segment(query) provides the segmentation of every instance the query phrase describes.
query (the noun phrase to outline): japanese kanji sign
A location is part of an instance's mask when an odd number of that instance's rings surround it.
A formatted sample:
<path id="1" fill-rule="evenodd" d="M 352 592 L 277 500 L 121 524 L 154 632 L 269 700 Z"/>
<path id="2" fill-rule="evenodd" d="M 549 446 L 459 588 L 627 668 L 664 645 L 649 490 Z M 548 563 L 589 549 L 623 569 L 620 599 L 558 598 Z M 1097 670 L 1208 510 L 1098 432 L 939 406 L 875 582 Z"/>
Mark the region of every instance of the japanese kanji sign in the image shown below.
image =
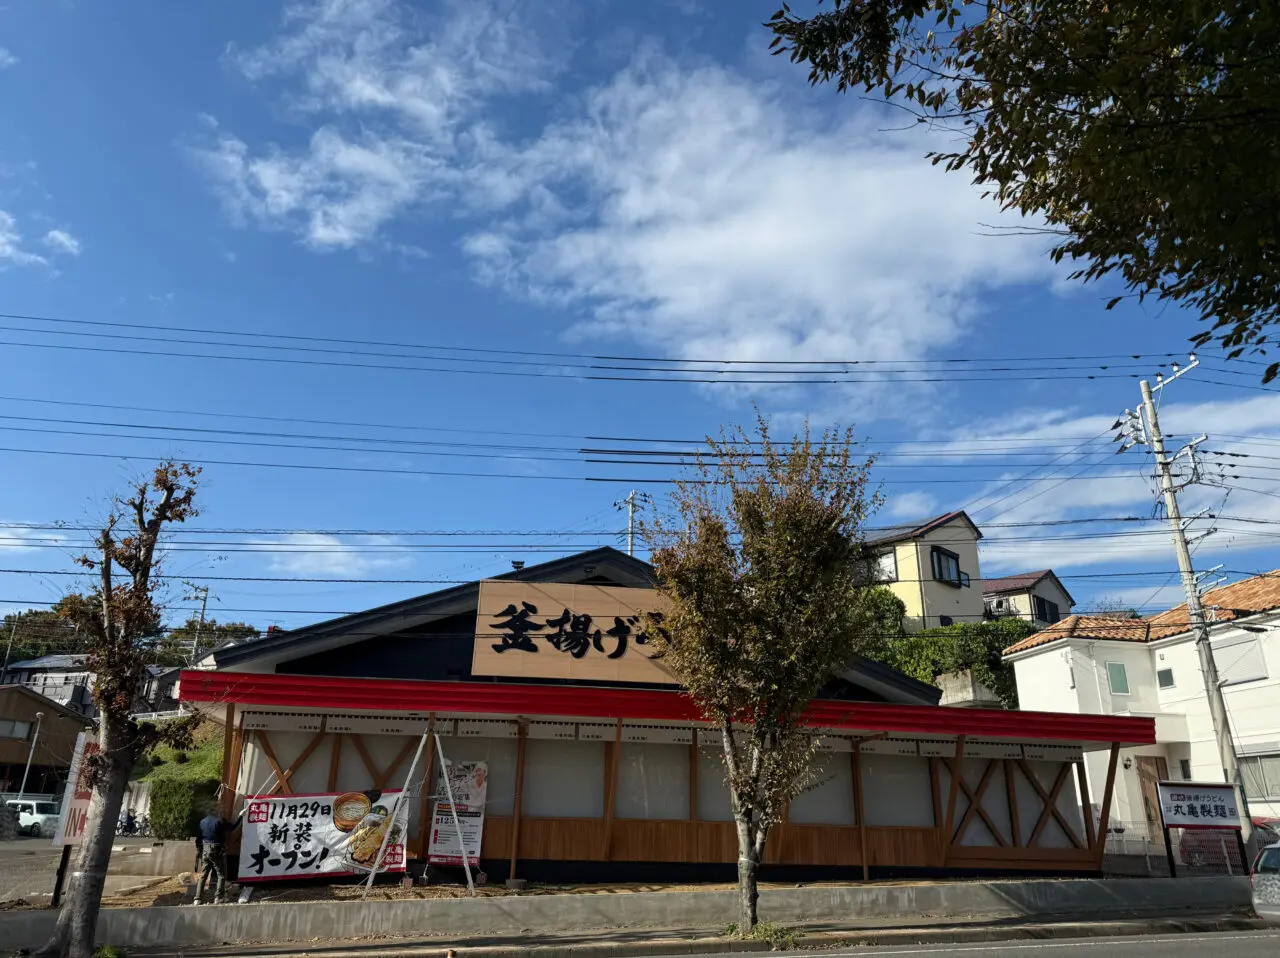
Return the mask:
<path id="1" fill-rule="evenodd" d="M 1157 784 L 1164 827 L 1197 829 L 1212 828 L 1238 829 L 1242 827 L 1234 787 L 1226 784 L 1203 784 L 1183 782 L 1162 782 Z"/>
<path id="2" fill-rule="evenodd" d="M 367 874 L 375 861 L 386 830 L 391 830 L 381 871 L 405 871 L 405 840 L 402 813 L 394 823 L 391 818 L 399 791 L 375 791 L 301 795 L 250 796 L 246 800 L 239 868 L 239 882 L 246 882 L 307 877 Z"/>
<path id="3" fill-rule="evenodd" d="M 435 794 L 440 800 L 434 805 L 429 839 L 428 863 L 461 866 L 464 847 L 470 865 L 478 865 L 481 846 L 484 812 L 488 783 L 488 770 L 486 762 L 449 762 L 446 768 L 449 779 L 449 791 L 445 787 L 443 773 L 437 776 Z M 451 789 L 456 807 L 457 822 L 446 797 Z M 458 840 L 459 827 L 462 835 L 462 847 Z"/>
<path id="4" fill-rule="evenodd" d="M 662 616 L 663 598 L 651 589 L 491 580 L 481 582 L 472 670 L 475 675 L 677 684 L 655 655 L 656 651 L 644 618 L 645 612 Z"/>
<path id="5" fill-rule="evenodd" d="M 87 823 L 92 791 L 89 785 L 88 761 L 100 749 L 92 733 L 82 732 L 78 735 L 62 803 L 58 825 L 53 842 L 55 846 L 81 844 Z"/>

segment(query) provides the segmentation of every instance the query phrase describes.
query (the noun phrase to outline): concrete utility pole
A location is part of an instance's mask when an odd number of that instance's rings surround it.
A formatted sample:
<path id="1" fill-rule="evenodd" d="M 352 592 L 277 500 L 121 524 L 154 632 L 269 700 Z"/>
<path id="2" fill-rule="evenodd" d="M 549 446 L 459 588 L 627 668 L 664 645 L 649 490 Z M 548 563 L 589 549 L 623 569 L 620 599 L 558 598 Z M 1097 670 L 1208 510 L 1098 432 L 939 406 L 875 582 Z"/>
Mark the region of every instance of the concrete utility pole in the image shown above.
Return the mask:
<path id="1" fill-rule="evenodd" d="M 627 496 L 614 505 L 618 508 L 626 507 L 628 515 L 627 530 L 627 555 L 634 557 L 634 541 L 635 513 L 637 498 L 637 490 L 631 490 Z"/>
<path id="2" fill-rule="evenodd" d="M 1194 475 L 1195 447 L 1205 440 L 1203 436 L 1186 445 L 1172 457 L 1168 455 L 1161 430 L 1153 390 L 1147 380 L 1140 382 L 1143 409 L 1138 417 L 1126 410 L 1130 440 L 1122 449 L 1137 443 L 1148 444 L 1155 458 L 1157 474 L 1168 517 L 1187 606 L 1190 629 L 1194 633 L 1214 733 L 1220 757 L 1224 780 L 1240 789 L 1247 816 L 1247 801 L 1240 776 L 1224 698 L 1210 642 L 1210 633 L 1201 598 L 1198 580 L 1193 566 L 1177 496 L 1180 487 L 1173 477 L 1173 463 L 1184 454 L 1188 455 Z M 1159 390 L 1199 364 L 1193 354 L 1190 365 L 1180 370 L 1175 363 L 1175 374 L 1169 379 L 1160 378 L 1155 389 Z"/>
<path id="3" fill-rule="evenodd" d="M 192 583 L 187 583 L 193 600 L 199 594 L 202 603 L 198 625 L 193 641 L 193 646 L 191 656 L 191 663 L 195 664 L 198 660 L 201 639 L 206 617 L 207 600 L 209 595 L 209 586 L 198 586 Z"/>

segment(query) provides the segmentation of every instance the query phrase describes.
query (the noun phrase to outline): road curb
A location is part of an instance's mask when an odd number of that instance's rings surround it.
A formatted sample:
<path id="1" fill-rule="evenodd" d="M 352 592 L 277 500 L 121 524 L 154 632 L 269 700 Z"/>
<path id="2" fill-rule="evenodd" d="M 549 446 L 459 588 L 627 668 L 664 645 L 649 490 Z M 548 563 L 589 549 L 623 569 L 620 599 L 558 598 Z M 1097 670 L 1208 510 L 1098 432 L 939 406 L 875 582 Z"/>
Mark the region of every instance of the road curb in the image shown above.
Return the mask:
<path id="1" fill-rule="evenodd" d="M 1080 921 L 1000 924 L 1000 920 L 928 927 L 827 931 L 802 934 L 794 950 L 815 952 L 861 946 L 874 946 L 975 943 L 1020 940 L 1040 940 L 1186 934 L 1261 930 L 1266 926 L 1261 920 L 1240 915 L 1085 922 Z M 470 947 L 460 940 L 419 941 L 409 944 L 387 940 L 377 951 L 378 958 L 445 958 L 452 951 L 459 958 L 646 958 L 652 956 L 740 954 L 772 951 L 769 943 L 708 936 L 659 938 L 629 941 L 610 941 L 606 940 L 587 944 L 539 944 L 524 946 L 503 945 Z M 370 941 L 349 950 L 315 942 L 297 944 L 294 949 L 275 952 L 279 957 L 323 954 L 324 958 L 368 958 Z M 200 955 L 200 949 L 179 949 L 178 954 Z M 156 953 L 145 948 L 139 954 Z"/>

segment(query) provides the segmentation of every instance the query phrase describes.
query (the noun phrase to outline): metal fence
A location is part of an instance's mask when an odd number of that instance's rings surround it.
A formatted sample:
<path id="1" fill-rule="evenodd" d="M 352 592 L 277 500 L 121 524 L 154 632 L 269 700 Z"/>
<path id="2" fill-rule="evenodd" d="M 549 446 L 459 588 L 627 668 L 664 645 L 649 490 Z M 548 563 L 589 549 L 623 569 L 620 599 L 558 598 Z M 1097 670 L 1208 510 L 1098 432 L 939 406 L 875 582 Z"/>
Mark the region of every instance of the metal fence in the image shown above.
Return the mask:
<path id="1" fill-rule="evenodd" d="M 1245 854 L 1243 858 L 1234 831 L 1209 829 L 1201 830 L 1171 829 L 1169 835 L 1174 870 L 1177 877 L 1233 876 L 1246 875 L 1261 843 L 1256 832 L 1245 844 Z M 1170 852 L 1166 848 L 1163 831 L 1158 824 L 1141 821 L 1113 821 L 1108 828 L 1103 868 L 1104 873 L 1109 876 L 1157 877 L 1170 875 Z"/>

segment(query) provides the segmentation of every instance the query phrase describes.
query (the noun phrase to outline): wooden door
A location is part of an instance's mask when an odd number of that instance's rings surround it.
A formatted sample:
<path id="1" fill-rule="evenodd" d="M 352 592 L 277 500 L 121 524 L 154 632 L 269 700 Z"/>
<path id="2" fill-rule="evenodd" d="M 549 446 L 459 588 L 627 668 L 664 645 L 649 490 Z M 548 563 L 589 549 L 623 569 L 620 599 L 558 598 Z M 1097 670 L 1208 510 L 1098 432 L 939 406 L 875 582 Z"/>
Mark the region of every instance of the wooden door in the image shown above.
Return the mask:
<path id="1" fill-rule="evenodd" d="M 1137 756 L 1136 761 L 1138 768 L 1144 815 L 1147 825 L 1147 838 L 1153 841 L 1162 841 L 1162 832 L 1157 783 L 1167 779 L 1167 761 L 1161 756 Z"/>

